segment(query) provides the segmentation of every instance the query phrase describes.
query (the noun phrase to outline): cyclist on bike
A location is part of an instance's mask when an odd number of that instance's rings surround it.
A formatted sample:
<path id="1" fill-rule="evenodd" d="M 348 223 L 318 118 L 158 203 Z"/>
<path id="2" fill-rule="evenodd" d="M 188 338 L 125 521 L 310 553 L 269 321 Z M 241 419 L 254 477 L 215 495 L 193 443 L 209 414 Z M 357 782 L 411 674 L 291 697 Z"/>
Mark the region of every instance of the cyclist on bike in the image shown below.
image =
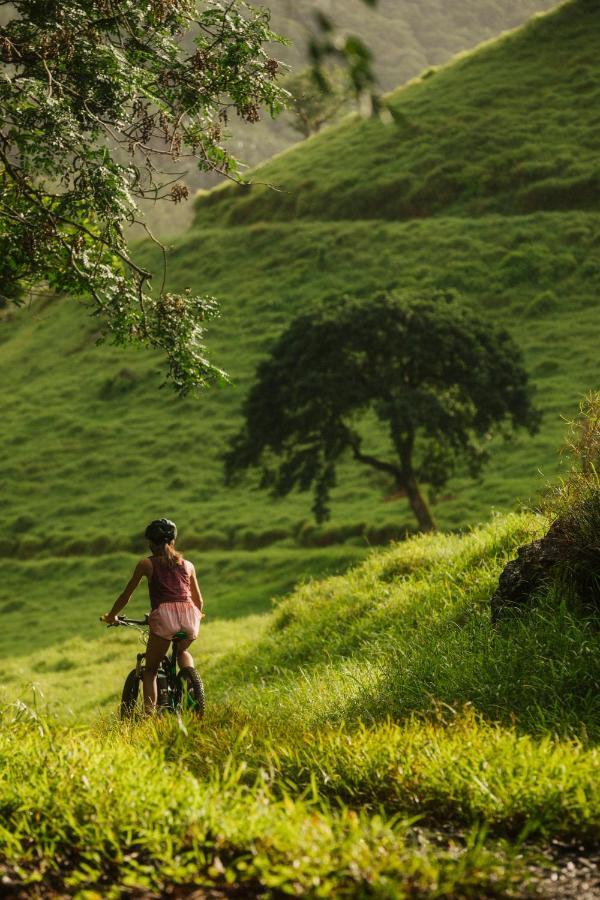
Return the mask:
<path id="1" fill-rule="evenodd" d="M 144 702 L 147 714 L 156 710 L 157 694 L 156 678 L 161 661 L 168 651 L 171 640 L 178 631 L 184 631 L 188 636 L 186 640 L 180 640 L 178 647 L 178 663 L 180 667 L 194 667 L 194 662 L 188 648 L 198 636 L 200 621 L 203 616 L 203 600 L 198 584 L 194 566 L 175 549 L 177 530 L 175 523 L 164 518 L 151 522 L 144 531 L 153 554 L 137 563 L 130 581 L 103 620 L 113 625 L 117 616 L 125 607 L 143 577 L 147 577 L 152 611 L 148 617 L 150 632 L 147 645 L 143 680 Z"/>

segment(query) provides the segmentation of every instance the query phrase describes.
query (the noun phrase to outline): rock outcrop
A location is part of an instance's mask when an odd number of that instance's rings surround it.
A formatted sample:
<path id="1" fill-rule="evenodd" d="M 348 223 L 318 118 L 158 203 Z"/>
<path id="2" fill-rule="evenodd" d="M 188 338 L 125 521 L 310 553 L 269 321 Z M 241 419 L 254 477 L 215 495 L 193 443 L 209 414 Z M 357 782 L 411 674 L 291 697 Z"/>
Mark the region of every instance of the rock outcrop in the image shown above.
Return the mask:
<path id="1" fill-rule="evenodd" d="M 530 605 L 536 593 L 552 580 L 560 578 L 570 599 L 576 599 L 579 607 L 588 611 L 600 612 L 600 542 L 582 542 L 577 525 L 577 512 L 573 511 L 569 517 L 558 519 L 553 523 L 545 536 L 519 548 L 517 558 L 507 563 L 500 577 L 498 588 L 491 599 L 492 622 L 497 623 L 506 611 L 513 609 L 521 609 Z"/>

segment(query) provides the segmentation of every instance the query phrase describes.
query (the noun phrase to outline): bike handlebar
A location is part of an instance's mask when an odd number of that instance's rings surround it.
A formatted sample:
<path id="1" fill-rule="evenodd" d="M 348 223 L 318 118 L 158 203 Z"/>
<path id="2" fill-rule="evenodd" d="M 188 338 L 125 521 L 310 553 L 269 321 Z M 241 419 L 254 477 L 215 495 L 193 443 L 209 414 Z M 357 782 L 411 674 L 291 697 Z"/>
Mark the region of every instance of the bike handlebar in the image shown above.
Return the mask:
<path id="1" fill-rule="evenodd" d="M 148 625 L 148 614 L 146 614 L 142 620 L 128 618 L 124 616 L 117 616 L 115 623 L 107 623 L 107 627 L 128 626 L 130 625 L 135 626 L 143 626 Z M 105 623 L 105 617 L 101 616 L 100 621 Z"/>

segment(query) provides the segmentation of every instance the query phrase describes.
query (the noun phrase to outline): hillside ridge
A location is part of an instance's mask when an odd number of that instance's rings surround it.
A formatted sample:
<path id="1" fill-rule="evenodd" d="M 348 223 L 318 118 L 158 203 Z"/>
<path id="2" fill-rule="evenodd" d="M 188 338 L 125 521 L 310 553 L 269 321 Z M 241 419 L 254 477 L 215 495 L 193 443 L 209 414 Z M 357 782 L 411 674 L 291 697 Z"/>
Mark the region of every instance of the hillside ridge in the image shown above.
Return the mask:
<path id="1" fill-rule="evenodd" d="M 596 62 L 600 52 L 600 34 L 591 0 L 568 0 L 558 8 L 535 16 L 529 23 L 458 57 L 442 68 L 428 72 L 388 95 L 392 124 L 350 116 L 343 123 L 283 152 L 249 174 L 258 183 L 243 187 L 227 185 L 196 197 L 196 223 L 204 227 L 290 219 L 413 219 L 439 215 L 478 216 L 496 212 L 514 215 L 554 209 L 598 209 L 600 182 L 596 167 L 597 127 L 592 114 L 600 98 L 600 75 Z M 276 185 L 276 192 L 263 185 Z"/>
<path id="2" fill-rule="evenodd" d="M 4 558 L 77 560 L 143 551 L 143 525 L 164 514 L 179 523 L 183 543 L 195 554 L 215 554 L 214 573 L 228 554 L 273 546 L 286 579 L 277 574 L 263 588 L 267 598 L 300 577 L 366 554 L 372 544 L 398 538 L 414 527 L 405 505 L 383 477 L 366 473 L 349 461 L 342 467 L 333 497 L 331 522 L 317 529 L 311 517 L 309 500 L 303 493 L 273 501 L 251 478 L 234 491 L 223 488 L 222 455 L 239 424 L 241 404 L 259 360 L 296 312 L 319 300 L 349 292 L 367 297 L 378 289 L 417 292 L 454 291 L 513 333 L 521 346 L 544 418 L 539 436 L 491 445 L 491 464 L 475 482 L 462 473 L 432 502 L 439 527 L 456 530 L 487 518 L 490 508 L 505 510 L 537 502 L 540 468 L 548 480 L 560 473 L 564 419 L 576 411 L 579 396 L 599 380 L 600 219 L 594 209 L 508 214 L 499 208 L 475 216 L 450 209 L 430 217 L 396 221 L 377 211 L 378 219 L 324 219 L 321 194 L 314 194 L 315 219 L 310 217 L 310 192 L 306 189 L 304 214 L 299 219 L 211 225 L 201 222 L 176 239 L 169 257 L 169 288 L 217 295 L 222 317 L 209 324 L 207 338 L 211 356 L 230 373 L 234 386 L 182 401 L 159 389 L 162 379 L 156 355 L 96 346 L 97 324 L 81 303 L 50 298 L 4 315 L 0 323 L 4 391 L 11 400 L 4 412 L 5 439 L 0 446 L 3 542 L 0 553 Z M 582 95 L 578 134 L 583 146 L 593 146 L 597 128 L 588 104 L 600 76 L 599 55 L 588 65 L 593 92 Z M 363 120 L 352 126 L 355 156 L 378 160 L 369 141 L 391 127 Z M 431 117 L 443 106 L 446 77 L 439 73 L 415 86 L 424 97 L 441 84 Z M 561 53 L 588 57 L 598 38 L 598 29 L 588 29 L 581 44 L 565 43 Z M 160 272 L 161 253 L 148 241 L 137 250 L 140 264 Z M 279 167 L 326 145 L 327 134 L 274 161 Z M 372 452 L 388 453 L 387 438 L 369 425 L 364 439 Z M 221 582 L 243 592 L 244 566 L 233 565 Z M 554 40 L 567 41 L 560 28 L 553 28 L 541 51 L 544 59 L 555 57 Z M 569 34 L 579 36 L 590 4 L 579 2 L 563 8 L 580 10 Z M 28 588 L 12 581 L 0 586 L 0 605 Z M 566 94 L 559 107 L 572 103 L 571 88 L 558 79 Z M 515 109 L 516 121 L 527 124 L 527 114 Z M 388 153 L 377 164 L 385 176 Z M 358 184 L 348 176 L 349 197 Z"/>

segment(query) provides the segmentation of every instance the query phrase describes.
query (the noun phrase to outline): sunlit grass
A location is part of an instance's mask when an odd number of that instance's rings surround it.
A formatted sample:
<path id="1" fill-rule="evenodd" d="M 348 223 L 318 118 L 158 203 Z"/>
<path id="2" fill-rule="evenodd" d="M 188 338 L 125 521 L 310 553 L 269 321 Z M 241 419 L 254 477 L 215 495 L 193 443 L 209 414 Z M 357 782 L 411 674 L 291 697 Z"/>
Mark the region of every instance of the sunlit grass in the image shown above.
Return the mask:
<path id="1" fill-rule="evenodd" d="M 551 590 L 526 614 L 507 620 L 498 630 L 491 625 L 489 598 L 503 564 L 523 541 L 540 533 L 544 523 L 532 515 L 511 515 L 465 535 L 426 535 L 375 553 L 345 574 L 304 584 L 267 614 L 218 620 L 203 627 L 196 657 L 207 684 L 208 710 L 202 723 L 168 717 L 126 726 L 116 719 L 118 693 L 107 693 L 106 680 L 118 689 L 136 648 L 130 632 L 103 632 L 104 659 L 84 660 L 85 642 L 67 641 L 61 654 L 34 655 L 32 665 L 52 673 L 52 695 L 61 682 L 75 709 L 71 722 L 59 723 L 38 690 L 2 707 L 0 735 L 0 869 L 25 885 L 41 878 L 61 889 L 95 889 L 115 896 L 126 887 L 160 891 L 168 885 L 239 885 L 247 889 L 324 896 L 524 896 L 530 854 L 552 839 L 594 845 L 600 836 L 599 713 L 595 690 L 600 638 L 587 619 L 577 617 Z M 95 677 L 98 702 L 93 714 L 86 683 Z"/>

